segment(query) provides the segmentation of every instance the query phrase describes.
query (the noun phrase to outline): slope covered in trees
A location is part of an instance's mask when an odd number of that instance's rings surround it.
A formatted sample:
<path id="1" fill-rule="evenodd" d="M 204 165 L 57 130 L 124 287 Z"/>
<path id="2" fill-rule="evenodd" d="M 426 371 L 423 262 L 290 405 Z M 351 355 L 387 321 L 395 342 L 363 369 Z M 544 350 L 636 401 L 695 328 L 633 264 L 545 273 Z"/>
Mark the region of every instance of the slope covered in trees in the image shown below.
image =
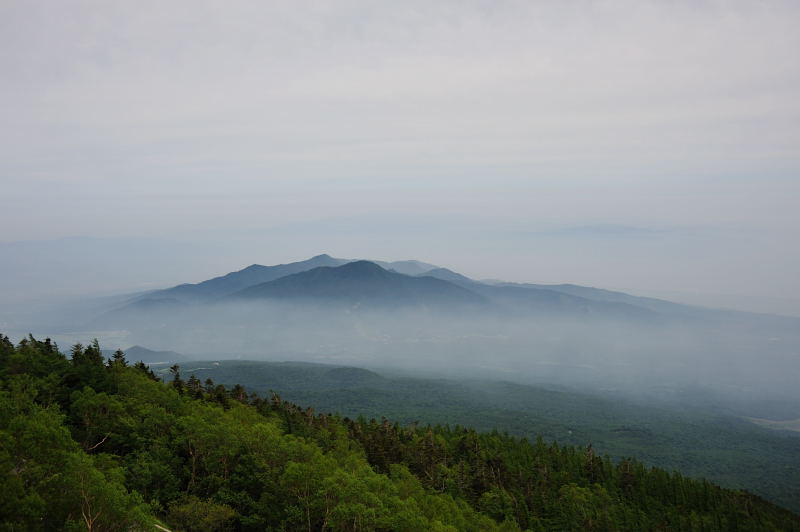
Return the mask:
<path id="1" fill-rule="evenodd" d="M 171 383 L 161 383 L 142 363 L 130 367 L 121 351 L 107 362 L 97 344 L 72 347 L 71 358 L 61 354 L 53 343 L 29 338 L 14 346 L 6 337 L 0 337 L 0 530 L 116 530 L 149 529 L 157 522 L 177 530 L 496 530 L 799 530 L 800 518 L 751 494 L 723 489 L 708 482 L 690 479 L 629 460 L 614 463 L 588 449 L 533 442 L 494 432 L 483 434 L 461 427 L 403 427 L 389 422 L 321 415 L 281 400 L 248 395 L 242 386 L 226 387 L 181 374 L 176 366 Z"/>
<path id="2" fill-rule="evenodd" d="M 593 445 L 595 451 L 618 460 L 633 456 L 646 463 L 669 470 L 678 470 L 689 476 L 706 478 L 725 487 L 748 490 L 795 512 L 800 512 L 800 471 L 796 466 L 800 450 L 800 433 L 764 429 L 723 409 L 713 409 L 709 398 L 685 389 L 682 404 L 637 400 L 610 394 L 591 394 L 584 391 L 483 380 L 427 378 L 393 374 L 390 370 L 381 374 L 358 368 L 306 363 L 222 360 L 181 363 L 182 372 L 227 385 L 241 384 L 250 392 L 266 394 L 276 390 L 283 399 L 324 412 L 334 412 L 351 417 L 386 418 L 402 423 L 465 425 L 480 431 L 502 430 L 517 436 L 579 446 Z M 168 381 L 171 377 L 166 367 L 158 366 L 153 370 Z"/>

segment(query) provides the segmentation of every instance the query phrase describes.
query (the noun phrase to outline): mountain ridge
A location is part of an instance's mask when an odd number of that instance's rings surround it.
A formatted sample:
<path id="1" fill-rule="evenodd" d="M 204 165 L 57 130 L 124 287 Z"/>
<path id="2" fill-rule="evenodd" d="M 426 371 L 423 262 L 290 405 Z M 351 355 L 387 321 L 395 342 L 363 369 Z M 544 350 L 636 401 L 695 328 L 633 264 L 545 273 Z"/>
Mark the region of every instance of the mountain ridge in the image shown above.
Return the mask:
<path id="1" fill-rule="evenodd" d="M 321 267 L 291 275 L 272 281 L 249 287 L 228 296 L 223 300 L 230 301 L 237 299 L 311 299 L 344 302 L 353 305 L 359 305 L 365 303 L 386 305 L 431 304 L 485 304 L 483 297 L 452 283 L 431 277 L 414 277 L 387 270 L 372 261 L 361 260 L 352 262 L 336 267 Z"/>
<path id="2" fill-rule="evenodd" d="M 751 318 L 760 316 L 764 319 L 781 319 L 787 323 L 800 322 L 800 319 L 701 307 L 603 289 L 566 283 L 552 284 L 517 283 L 502 281 L 484 282 L 471 279 L 450 269 L 415 260 L 389 262 L 374 260 L 336 258 L 323 253 L 302 261 L 268 266 L 253 264 L 242 269 L 196 283 L 185 283 L 169 288 L 147 292 L 123 303 L 109 312 L 121 316 L 137 311 L 179 309 L 186 304 L 190 305 L 236 299 L 229 297 L 253 287 L 321 267 L 334 268 L 355 262 L 369 262 L 391 273 L 417 278 L 428 277 L 449 283 L 473 293 L 476 297 L 491 300 L 521 312 L 564 311 L 586 315 L 597 314 L 651 320 L 657 317 L 687 319 L 715 317 L 729 320 L 744 316 Z"/>
<path id="3" fill-rule="evenodd" d="M 336 266 L 346 263 L 348 259 L 338 259 L 326 254 L 320 254 L 303 261 L 268 266 L 253 264 L 240 270 L 193 284 L 187 283 L 147 294 L 145 298 L 158 299 L 166 297 L 171 297 L 193 301 L 205 301 L 217 298 L 235 292 L 244 288 L 317 267 L 324 266 Z"/>

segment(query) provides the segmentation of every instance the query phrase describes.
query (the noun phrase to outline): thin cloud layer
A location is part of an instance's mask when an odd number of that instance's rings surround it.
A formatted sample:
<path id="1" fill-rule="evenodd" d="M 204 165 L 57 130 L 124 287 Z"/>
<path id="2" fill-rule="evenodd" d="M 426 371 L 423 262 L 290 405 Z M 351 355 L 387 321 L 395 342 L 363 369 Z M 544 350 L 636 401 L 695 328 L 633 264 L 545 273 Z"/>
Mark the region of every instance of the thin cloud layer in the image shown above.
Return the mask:
<path id="1" fill-rule="evenodd" d="M 299 254 L 332 251 L 359 256 L 358 244 L 374 246 L 372 255 L 425 258 L 481 274 L 549 281 L 577 258 L 554 247 L 529 235 L 572 227 L 616 225 L 671 232 L 689 227 L 704 234 L 702 259 L 671 265 L 685 289 L 711 284 L 714 292 L 800 294 L 793 272 L 800 268 L 800 253 L 793 244 L 800 221 L 796 208 L 800 162 L 800 63 L 796 58 L 800 9 L 795 2 L 613 2 L 225 2 L 138 2 L 19 2 L 0 5 L 0 114 L 0 172 L 6 203 L 0 214 L 4 241 L 84 235 L 195 238 L 199 232 L 271 231 L 271 246 L 298 249 L 274 236 L 276 227 L 307 225 L 342 227 L 332 240 L 310 239 Z M 642 271 L 667 269 L 664 262 L 695 243 L 673 237 L 657 260 L 649 261 L 637 245 L 613 244 L 625 261 L 602 258 L 604 235 L 596 235 L 582 268 L 571 267 L 569 280 L 622 287 L 631 272 L 644 284 Z M 387 220 L 403 220 L 394 249 L 364 229 Z M 518 268 L 495 272 L 480 250 L 511 251 Z M 420 237 L 415 220 L 442 227 L 448 234 L 447 249 L 437 231 Z M 728 268 L 755 246 L 760 259 L 744 267 Z M 664 270 L 648 287 L 675 289 Z M 482 231 L 471 231 L 465 220 L 480 224 Z M 556 254 L 542 263 L 541 250 Z"/>

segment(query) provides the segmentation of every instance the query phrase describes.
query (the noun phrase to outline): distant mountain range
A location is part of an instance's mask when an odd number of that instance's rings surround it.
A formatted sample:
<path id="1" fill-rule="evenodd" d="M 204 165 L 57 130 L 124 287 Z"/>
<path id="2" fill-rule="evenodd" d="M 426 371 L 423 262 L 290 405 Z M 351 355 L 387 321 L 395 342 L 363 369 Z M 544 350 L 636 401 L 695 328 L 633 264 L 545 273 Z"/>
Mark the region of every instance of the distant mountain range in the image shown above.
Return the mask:
<path id="1" fill-rule="evenodd" d="M 491 307 L 516 312 L 569 312 L 581 314 L 605 314 L 613 316 L 650 316 L 652 309 L 634 303 L 638 298 L 621 294 L 617 297 L 584 297 L 596 293 L 617 294 L 581 287 L 584 292 L 560 289 L 569 285 L 546 285 L 492 284 L 475 281 L 451 270 L 415 260 L 391 262 L 343 259 L 322 254 L 303 261 L 272 266 L 252 265 L 241 270 L 195 284 L 185 284 L 141 295 L 114 312 L 121 315 L 140 311 L 175 310 L 187 305 L 240 301 L 275 300 L 305 302 L 313 301 L 357 307 L 364 305 L 389 307 L 430 306 L 441 309 L 460 310 L 466 307 Z"/>
<path id="2" fill-rule="evenodd" d="M 439 307 L 488 304 L 487 299 L 469 290 L 447 281 L 427 276 L 411 276 L 387 270 L 372 261 L 354 261 L 335 267 L 319 267 L 246 288 L 227 297 L 227 301 L 242 299 L 252 300 L 267 299 L 315 300 L 357 307 L 362 305 L 397 306 L 415 305 L 413 306 L 434 305 Z"/>
<path id="3" fill-rule="evenodd" d="M 109 317 L 125 318 L 137 313 L 160 312 L 179 312 L 183 307 L 242 301 L 272 301 L 334 304 L 351 308 L 370 307 L 427 307 L 455 311 L 471 308 L 518 314 L 548 314 L 621 318 L 638 320 L 714 318 L 732 320 L 746 316 L 749 320 L 760 315 L 748 313 L 710 309 L 590 287 L 568 284 L 551 285 L 514 283 L 499 281 L 476 281 L 446 268 L 414 260 L 391 262 L 344 259 L 322 254 L 303 261 L 269 266 L 254 264 L 241 270 L 194 284 L 184 284 L 139 295 L 106 314 L 100 321 L 107 324 Z M 800 319 L 787 318 L 783 321 L 800 323 Z M 773 321 L 783 318 L 769 317 Z"/>
<path id="4" fill-rule="evenodd" d="M 142 299 L 174 299 L 179 301 L 192 302 L 209 301 L 233 294 L 248 288 L 275 280 L 284 277 L 322 267 L 338 267 L 356 260 L 335 258 L 325 254 L 320 254 L 309 259 L 293 263 L 268 266 L 254 264 L 241 270 L 194 284 L 183 284 L 170 288 L 149 293 Z M 436 268 L 436 266 L 412 260 L 394 262 L 372 261 L 383 269 L 406 275 L 417 275 Z"/>
<path id="5" fill-rule="evenodd" d="M 139 295 L 98 312 L 81 330 L 105 332 L 130 344 L 158 345 L 164 349 L 208 355 L 221 352 L 232 358 L 241 357 L 360 364 L 402 368 L 424 368 L 445 372 L 457 370 L 470 375 L 499 375 L 527 382 L 550 382 L 602 389 L 622 389 L 669 395 L 680 386 L 702 384 L 728 397 L 754 397 L 766 390 L 782 402 L 786 396 L 800 400 L 796 355 L 800 340 L 800 319 L 703 308 L 579 285 L 545 285 L 473 280 L 450 269 L 417 261 L 387 262 L 344 259 L 320 254 L 305 261 L 272 266 L 255 265 L 195 284 L 184 284 Z M 147 360 L 176 359 L 147 353 Z"/>
<path id="6" fill-rule="evenodd" d="M 598 293 L 604 291 L 583 287 L 583 291 L 567 291 L 559 289 L 564 285 L 536 285 L 509 283 L 492 284 L 472 280 L 461 274 L 445 268 L 437 268 L 425 273 L 424 275 L 438 278 L 462 287 L 482 296 L 507 310 L 522 313 L 536 312 L 541 313 L 568 313 L 582 315 L 602 315 L 610 317 L 624 317 L 638 319 L 649 319 L 655 316 L 651 308 L 626 301 L 622 298 L 602 297 L 591 297 Z M 637 298 L 624 294 L 619 295 L 628 297 L 632 301 Z"/>
<path id="7" fill-rule="evenodd" d="M 343 259 L 335 259 L 326 254 L 322 254 L 300 262 L 270 266 L 254 264 L 241 270 L 194 284 L 184 284 L 147 294 L 144 299 L 172 299 L 192 302 L 209 301 L 232 294 L 246 288 L 287 276 L 319 267 L 334 267 L 342 265 L 350 261 Z"/>

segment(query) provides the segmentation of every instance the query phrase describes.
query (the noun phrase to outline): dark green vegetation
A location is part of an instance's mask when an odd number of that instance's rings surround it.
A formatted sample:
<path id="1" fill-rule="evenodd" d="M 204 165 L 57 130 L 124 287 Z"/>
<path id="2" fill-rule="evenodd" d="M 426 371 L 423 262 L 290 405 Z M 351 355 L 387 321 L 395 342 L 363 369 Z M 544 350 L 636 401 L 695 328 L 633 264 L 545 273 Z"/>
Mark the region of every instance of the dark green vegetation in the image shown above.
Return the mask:
<path id="1" fill-rule="evenodd" d="M 184 371 L 225 384 L 241 384 L 249 390 L 264 394 L 274 390 L 286 399 L 325 412 L 337 412 L 348 416 L 387 417 L 402 424 L 411 423 L 465 425 L 483 431 L 500 429 L 516 435 L 579 446 L 591 445 L 599 452 L 608 454 L 614 459 L 634 456 L 646 463 L 697 477 L 705 477 L 725 486 L 748 489 L 795 511 L 800 511 L 800 471 L 796 466 L 800 451 L 800 434 L 767 430 L 740 418 L 700 411 L 693 407 L 634 404 L 627 400 L 499 382 L 436 380 L 408 378 L 387 378 L 365 369 L 301 363 L 277 363 L 229 360 L 218 362 L 191 362 L 183 365 Z"/>
<path id="2" fill-rule="evenodd" d="M 4 530 L 117 530 L 150 529 L 157 519 L 179 530 L 618 530 L 800 530 L 800 518 L 753 495 L 726 489 L 626 460 L 615 463 L 589 448 L 564 447 L 538 439 L 535 443 L 495 432 L 483 434 L 461 427 L 405 427 L 386 421 L 353 420 L 315 413 L 280 399 L 248 395 L 242 386 L 226 387 L 180 374 L 176 366 L 170 383 L 162 383 L 142 363 L 130 367 L 121 351 L 106 362 L 98 344 L 73 347 L 71 359 L 59 353 L 54 343 L 27 338 L 14 347 L 6 337 L 0 337 L 0 523 Z M 357 380 L 360 375 L 345 371 L 336 378 Z"/>

